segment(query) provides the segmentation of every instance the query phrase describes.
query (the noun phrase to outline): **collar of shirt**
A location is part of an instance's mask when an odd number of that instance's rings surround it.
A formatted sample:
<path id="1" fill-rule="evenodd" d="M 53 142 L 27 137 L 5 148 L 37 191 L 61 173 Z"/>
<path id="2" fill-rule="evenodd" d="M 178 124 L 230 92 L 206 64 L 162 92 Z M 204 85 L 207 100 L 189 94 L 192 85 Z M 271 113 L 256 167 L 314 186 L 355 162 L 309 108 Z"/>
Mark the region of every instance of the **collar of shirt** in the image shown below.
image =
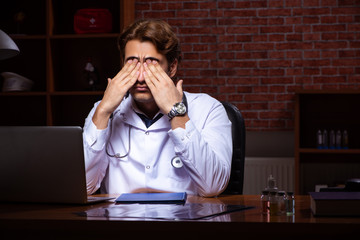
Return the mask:
<path id="1" fill-rule="evenodd" d="M 149 128 L 149 127 L 163 116 L 163 114 L 159 111 L 156 113 L 153 119 L 151 119 L 144 113 L 138 108 L 133 98 L 132 97 L 131 102 L 132 108 L 137 115 L 141 118 L 147 128 Z"/>

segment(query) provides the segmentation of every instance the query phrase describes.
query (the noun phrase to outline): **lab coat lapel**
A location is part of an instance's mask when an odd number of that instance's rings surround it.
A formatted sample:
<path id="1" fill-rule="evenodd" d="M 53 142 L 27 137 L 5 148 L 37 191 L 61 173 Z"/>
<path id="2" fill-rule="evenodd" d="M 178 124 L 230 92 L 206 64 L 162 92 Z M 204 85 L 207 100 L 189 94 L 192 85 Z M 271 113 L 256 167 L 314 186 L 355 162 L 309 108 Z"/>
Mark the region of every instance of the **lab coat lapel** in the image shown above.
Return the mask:
<path id="1" fill-rule="evenodd" d="M 141 119 L 135 112 L 132 107 L 132 100 L 130 95 L 128 98 L 124 99 L 120 107 L 119 113 L 121 120 L 127 124 L 128 124 L 139 129 L 146 131 L 146 127 L 142 120 Z"/>
<path id="2" fill-rule="evenodd" d="M 152 124 L 149 128 L 149 130 L 158 130 L 162 129 L 166 128 L 164 129 L 169 129 L 170 131 L 171 125 L 169 119 L 166 115 L 163 115 L 159 120 Z"/>

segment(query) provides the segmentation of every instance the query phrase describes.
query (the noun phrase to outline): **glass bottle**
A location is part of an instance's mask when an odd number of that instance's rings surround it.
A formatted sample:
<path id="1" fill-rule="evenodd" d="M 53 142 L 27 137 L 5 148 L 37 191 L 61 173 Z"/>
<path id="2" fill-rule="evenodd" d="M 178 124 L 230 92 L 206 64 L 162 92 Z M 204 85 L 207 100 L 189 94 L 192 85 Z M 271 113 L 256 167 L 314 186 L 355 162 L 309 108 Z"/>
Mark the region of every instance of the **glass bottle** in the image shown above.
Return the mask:
<path id="1" fill-rule="evenodd" d="M 276 185 L 276 179 L 271 175 L 270 174 L 267 180 L 267 186 L 265 190 L 272 191 L 273 191 L 277 192 L 278 190 L 277 186 Z"/>
<path id="2" fill-rule="evenodd" d="M 277 215 L 279 211 L 279 206 L 278 202 L 277 193 L 276 191 L 270 191 L 269 199 L 270 207 L 270 211 L 269 209 L 270 215 Z"/>
<path id="3" fill-rule="evenodd" d="M 336 135 L 336 149 L 341 149 L 342 145 L 342 134 L 340 130 L 337 130 Z"/>
<path id="4" fill-rule="evenodd" d="M 295 214 L 295 198 L 293 192 L 287 192 L 286 201 L 285 199 L 286 214 L 287 216 L 291 216 Z"/>
<path id="5" fill-rule="evenodd" d="M 269 191 L 265 190 L 262 191 L 261 200 L 262 214 L 269 214 L 270 208 L 269 195 Z"/>
<path id="6" fill-rule="evenodd" d="M 317 149 L 322 149 L 323 147 L 323 138 L 321 130 L 319 129 L 317 132 L 317 137 L 316 135 L 317 141 Z"/>
<path id="7" fill-rule="evenodd" d="M 328 149 L 328 134 L 326 128 L 323 132 L 323 147 L 324 149 Z"/>
<path id="8" fill-rule="evenodd" d="M 284 191 L 279 191 L 277 192 L 278 206 L 278 215 L 280 215 L 285 214 L 286 210 L 285 205 L 286 195 Z"/>
<path id="9" fill-rule="evenodd" d="M 342 134 L 342 147 L 343 149 L 347 149 L 349 148 L 348 141 L 348 134 L 347 130 L 344 130 Z"/>
<path id="10" fill-rule="evenodd" d="M 331 129 L 330 131 L 329 138 L 329 148 L 331 149 L 335 149 L 336 139 L 335 135 L 335 131 Z"/>

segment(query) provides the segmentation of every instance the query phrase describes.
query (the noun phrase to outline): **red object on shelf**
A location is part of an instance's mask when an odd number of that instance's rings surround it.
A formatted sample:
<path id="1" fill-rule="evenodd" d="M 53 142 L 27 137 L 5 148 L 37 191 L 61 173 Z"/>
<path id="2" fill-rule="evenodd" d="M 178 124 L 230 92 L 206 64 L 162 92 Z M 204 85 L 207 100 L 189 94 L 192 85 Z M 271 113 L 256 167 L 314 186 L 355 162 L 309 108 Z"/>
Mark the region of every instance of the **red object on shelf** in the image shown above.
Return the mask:
<path id="1" fill-rule="evenodd" d="M 75 33 L 79 34 L 92 33 L 108 33 L 112 31 L 112 16 L 109 10 L 107 9 L 94 9 L 89 8 L 85 9 L 79 9 L 76 13 L 74 17 L 74 29 Z"/>

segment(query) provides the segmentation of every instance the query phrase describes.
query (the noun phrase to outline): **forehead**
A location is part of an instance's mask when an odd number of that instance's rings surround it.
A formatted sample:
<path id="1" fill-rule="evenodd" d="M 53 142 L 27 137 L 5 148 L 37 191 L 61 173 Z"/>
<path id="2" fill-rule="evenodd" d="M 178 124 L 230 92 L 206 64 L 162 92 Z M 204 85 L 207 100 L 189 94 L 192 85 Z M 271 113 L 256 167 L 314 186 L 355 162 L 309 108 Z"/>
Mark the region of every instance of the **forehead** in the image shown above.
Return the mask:
<path id="1" fill-rule="evenodd" d="M 165 56 L 158 52 L 154 44 L 149 41 L 144 41 L 142 42 L 138 40 L 131 40 L 126 44 L 125 49 L 125 58 L 132 56 L 141 58 L 152 57 L 158 58 L 159 60 L 165 58 Z"/>

